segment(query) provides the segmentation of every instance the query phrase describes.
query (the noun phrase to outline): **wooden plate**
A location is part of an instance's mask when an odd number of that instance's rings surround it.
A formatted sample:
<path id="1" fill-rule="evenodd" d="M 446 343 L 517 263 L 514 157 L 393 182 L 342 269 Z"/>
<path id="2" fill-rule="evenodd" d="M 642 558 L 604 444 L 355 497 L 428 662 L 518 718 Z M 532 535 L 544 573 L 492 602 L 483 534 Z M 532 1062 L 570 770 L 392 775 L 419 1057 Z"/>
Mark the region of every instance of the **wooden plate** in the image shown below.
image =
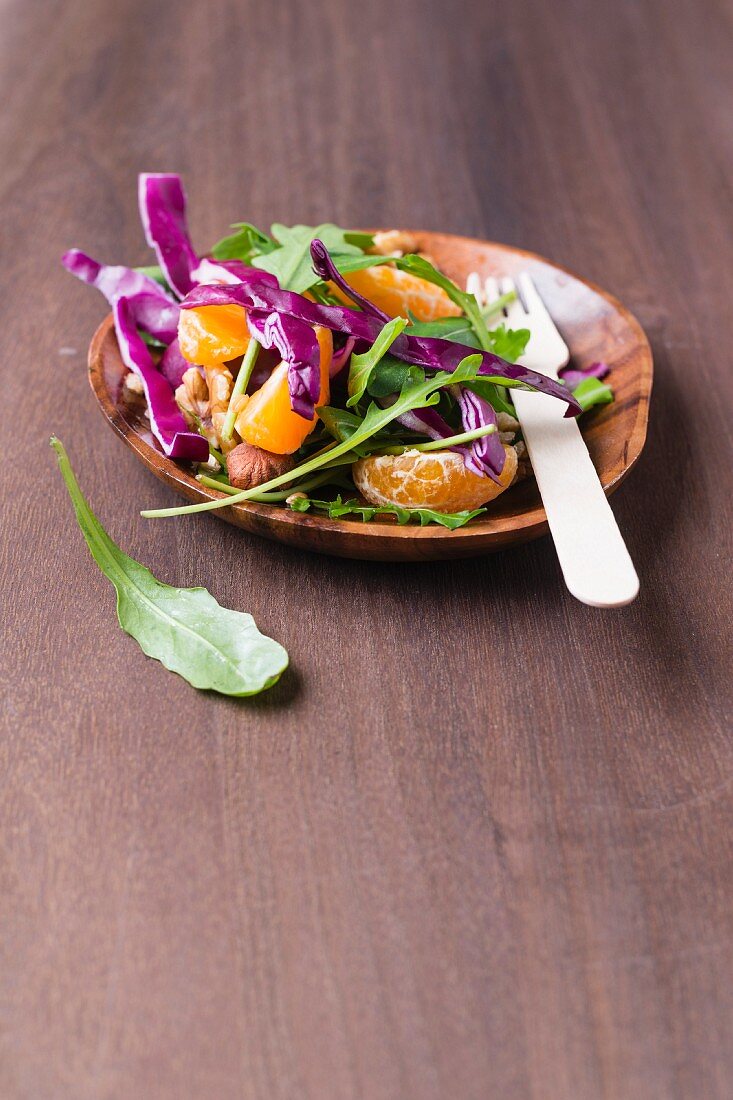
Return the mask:
<path id="1" fill-rule="evenodd" d="M 430 254 L 441 268 L 461 286 L 472 269 L 484 276 L 530 273 L 570 348 L 573 364 L 583 367 L 599 359 L 608 363 L 616 401 L 585 414 L 580 426 L 606 493 L 615 490 L 637 461 L 645 442 L 652 377 L 652 357 L 649 344 L 639 322 L 611 295 L 537 255 L 500 244 L 444 234 L 417 233 L 420 249 Z M 353 558 L 383 560 L 425 560 L 467 557 L 528 541 L 548 532 L 548 523 L 533 479 L 510 489 L 489 506 L 488 513 L 453 533 L 440 527 L 397 526 L 390 522 L 335 520 L 263 504 L 246 503 L 219 510 L 211 514 L 256 534 L 308 550 Z M 153 473 L 193 503 L 222 495 L 200 486 L 189 467 L 162 455 L 137 407 L 126 404 L 122 385 L 125 369 L 120 356 L 110 314 L 95 333 L 89 349 L 90 384 L 109 423 Z"/>

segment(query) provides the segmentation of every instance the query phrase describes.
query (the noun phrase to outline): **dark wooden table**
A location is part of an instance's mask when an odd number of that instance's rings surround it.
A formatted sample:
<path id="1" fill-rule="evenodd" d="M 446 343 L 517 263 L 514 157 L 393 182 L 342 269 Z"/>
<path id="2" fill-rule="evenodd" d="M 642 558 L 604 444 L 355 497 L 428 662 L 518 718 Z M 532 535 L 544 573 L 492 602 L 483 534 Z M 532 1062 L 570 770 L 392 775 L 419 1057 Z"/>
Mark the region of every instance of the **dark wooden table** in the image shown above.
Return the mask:
<path id="1" fill-rule="evenodd" d="M 731 5 L 722 0 L 529 3 L 172 3 L 10 0 L 3 8 L 1 87 L 3 420 L 2 795 L 0 799 L 0 1095 L 6 1100 L 405 1100 L 727 1098 L 733 1093 L 733 745 L 730 738 L 732 217 Z M 627 610 L 606 614 L 577 604 L 565 591 L 549 540 L 477 561 L 416 566 L 377 565 L 306 556 L 247 536 L 207 516 L 146 523 L 138 509 L 174 502 L 103 424 L 87 386 L 84 350 L 105 305 L 60 270 L 60 252 L 76 244 L 109 261 L 145 262 L 134 177 L 141 170 L 181 170 L 189 190 L 194 238 L 203 248 L 236 219 L 404 225 L 486 236 L 538 250 L 612 290 L 639 316 L 653 343 L 657 371 L 647 452 L 613 503 L 642 577 L 642 597 Z M 88 557 L 46 441 L 52 430 L 64 440 L 92 505 L 121 545 L 170 583 L 206 585 L 224 605 L 247 610 L 291 652 L 292 667 L 275 690 L 249 703 L 201 695 L 145 657 L 115 623 L 113 592 Z"/>

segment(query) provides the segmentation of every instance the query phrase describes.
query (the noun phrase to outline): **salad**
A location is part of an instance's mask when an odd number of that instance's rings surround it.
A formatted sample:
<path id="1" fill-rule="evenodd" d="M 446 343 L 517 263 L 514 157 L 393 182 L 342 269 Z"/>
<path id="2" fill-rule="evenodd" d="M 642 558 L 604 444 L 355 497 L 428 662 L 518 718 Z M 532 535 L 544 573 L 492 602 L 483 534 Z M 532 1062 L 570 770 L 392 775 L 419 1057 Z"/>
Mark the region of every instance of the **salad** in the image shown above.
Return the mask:
<path id="1" fill-rule="evenodd" d="M 142 174 L 139 180 L 139 207 L 145 234 L 158 262 L 145 268 L 103 265 L 75 248 L 63 256 L 64 267 L 102 292 L 112 307 L 128 399 L 144 401 L 153 436 L 166 456 L 195 465 L 197 479 L 217 496 L 203 503 L 143 512 L 144 517 L 171 516 L 222 508 L 244 500 L 369 522 L 385 518 L 460 528 L 531 470 L 510 397 L 516 386 L 544 392 L 565 403 L 568 417 L 612 399 L 602 363 L 583 371 L 567 369 L 560 383 L 518 365 L 530 334 L 525 330 L 506 330 L 502 310 L 514 295 L 506 295 L 486 310 L 442 273 L 410 234 L 396 231 L 363 233 L 325 224 L 316 227 L 272 225 L 269 235 L 248 223 L 239 223 L 203 257 L 193 248 L 187 226 L 185 192 L 177 174 Z"/>

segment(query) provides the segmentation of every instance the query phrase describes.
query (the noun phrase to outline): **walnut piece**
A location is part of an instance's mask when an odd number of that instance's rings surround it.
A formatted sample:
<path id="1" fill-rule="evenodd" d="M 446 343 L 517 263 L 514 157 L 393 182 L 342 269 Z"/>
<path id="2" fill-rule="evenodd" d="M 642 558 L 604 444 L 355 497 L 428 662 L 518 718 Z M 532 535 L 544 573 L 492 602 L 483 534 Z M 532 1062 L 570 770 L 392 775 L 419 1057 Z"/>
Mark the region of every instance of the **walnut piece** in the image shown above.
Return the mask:
<path id="1" fill-rule="evenodd" d="M 142 381 L 134 372 L 130 371 L 125 376 L 123 382 L 125 388 L 132 394 L 136 395 L 141 395 L 144 393 L 144 389 Z"/>
<path id="2" fill-rule="evenodd" d="M 203 368 L 203 375 L 198 367 L 192 366 L 185 371 L 181 385 L 175 390 L 175 399 L 188 423 L 192 428 L 200 430 L 211 444 L 225 453 L 236 445 L 236 440 L 232 439 L 224 441 L 221 436 L 233 385 L 232 375 L 225 364 L 213 364 Z"/>
<path id="3" fill-rule="evenodd" d="M 230 483 L 238 489 L 249 489 L 265 483 L 271 479 L 292 469 L 294 464 L 293 456 L 276 454 L 246 443 L 241 443 L 227 454 L 227 469 Z"/>
<path id="4" fill-rule="evenodd" d="M 175 392 L 175 399 L 189 424 L 194 427 L 197 419 L 203 420 L 208 414 L 209 409 L 208 392 L 208 387 L 198 368 L 193 365 L 184 372 L 181 383 Z"/>
<path id="5" fill-rule="evenodd" d="M 533 476 L 533 471 L 525 443 L 521 440 L 514 444 L 514 448 L 518 461 L 516 473 L 512 483 L 514 484 L 527 479 Z"/>

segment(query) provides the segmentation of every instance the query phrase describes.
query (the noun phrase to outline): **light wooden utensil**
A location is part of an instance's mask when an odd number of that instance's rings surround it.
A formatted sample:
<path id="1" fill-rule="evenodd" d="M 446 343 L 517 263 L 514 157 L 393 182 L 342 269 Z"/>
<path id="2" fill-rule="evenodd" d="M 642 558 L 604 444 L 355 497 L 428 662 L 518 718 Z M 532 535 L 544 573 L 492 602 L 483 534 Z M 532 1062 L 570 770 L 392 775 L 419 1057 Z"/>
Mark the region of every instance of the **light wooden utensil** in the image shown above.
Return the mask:
<path id="1" fill-rule="evenodd" d="M 638 577 L 576 420 L 565 417 L 563 405 L 551 396 L 514 389 L 512 396 L 566 584 L 571 593 L 582 602 L 597 607 L 619 607 L 632 602 L 640 590 Z M 483 284 L 475 272 L 468 276 L 467 288 L 483 304 L 489 304 L 503 294 L 515 292 L 518 297 L 505 308 L 507 327 L 515 329 L 526 328 L 531 333 L 527 349 L 520 361 L 525 366 L 554 379 L 569 360 L 569 350 L 540 297 L 530 276 L 525 271 L 517 276 L 517 287 L 511 278 L 487 278 Z"/>

